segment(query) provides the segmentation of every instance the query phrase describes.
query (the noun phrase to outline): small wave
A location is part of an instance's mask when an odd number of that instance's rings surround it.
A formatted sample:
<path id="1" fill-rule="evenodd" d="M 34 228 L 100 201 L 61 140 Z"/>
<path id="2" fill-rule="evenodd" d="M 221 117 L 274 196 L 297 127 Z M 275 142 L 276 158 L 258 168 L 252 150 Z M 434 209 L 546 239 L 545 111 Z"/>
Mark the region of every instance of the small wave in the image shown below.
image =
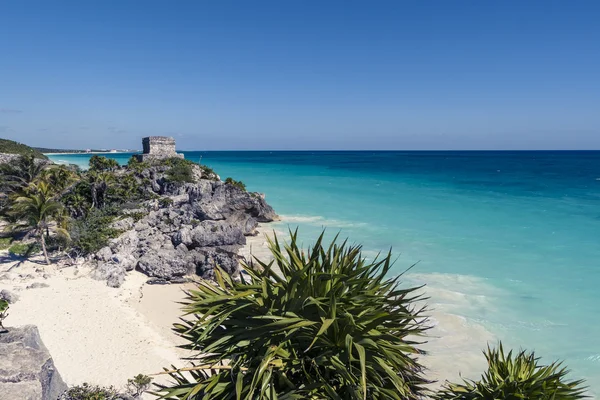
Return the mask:
<path id="1" fill-rule="evenodd" d="M 600 354 L 594 354 L 585 358 L 586 360 L 594 362 L 600 362 Z"/>
<path id="2" fill-rule="evenodd" d="M 312 225 L 329 227 L 348 228 L 355 227 L 364 226 L 367 224 L 360 222 L 355 222 L 332 219 L 328 219 L 322 216 L 313 216 L 291 215 L 281 215 L 281 222 L 286 223 L 296 223 Z"/>

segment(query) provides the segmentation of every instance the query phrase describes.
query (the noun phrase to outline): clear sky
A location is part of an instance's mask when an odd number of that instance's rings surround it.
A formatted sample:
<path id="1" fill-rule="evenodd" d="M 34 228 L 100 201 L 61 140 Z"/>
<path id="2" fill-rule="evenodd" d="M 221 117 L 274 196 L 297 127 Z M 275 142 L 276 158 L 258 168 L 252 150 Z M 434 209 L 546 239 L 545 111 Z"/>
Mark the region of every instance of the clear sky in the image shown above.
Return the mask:
<path id="1" fill-rule="evenodd" d="M 256 1 L 47 0 L 0 0 L 0 136 L 37 146 L 68 148 L 140 148 L 143 135 L 173 135 L 183 149 L 600 149 L 600 1 L 592 1 L 302 1 L 298 0 Z"/>

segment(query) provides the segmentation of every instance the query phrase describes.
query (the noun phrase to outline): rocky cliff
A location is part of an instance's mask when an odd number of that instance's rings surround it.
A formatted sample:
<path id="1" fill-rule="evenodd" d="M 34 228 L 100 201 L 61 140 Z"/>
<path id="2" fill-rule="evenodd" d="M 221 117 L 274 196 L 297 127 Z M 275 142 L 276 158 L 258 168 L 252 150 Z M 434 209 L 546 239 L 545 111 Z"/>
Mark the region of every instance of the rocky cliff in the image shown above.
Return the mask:
<path id="1" fill-rule="evenodd" d="M 154 283 L 180 282 L 185 275 L 195 274 L 203 278 L 213 278 L 216 264 L 234 276 L 238 273 L 238 251 L 246 242 L 246 236 L 255 234 L 259 222 L 270 222 L 278 217 L 261 194 L 247 192 L 234 185 L 225 183 L 203 172 L 200 167 L 194 166 L 194 183 L 178 183 L 170 181 L 166 175 L 166 168 L 157 166 L 142 170 L 140 177 L 147 190 L 155 194 L 157 198 L 143 203 L 141 208 L 124 211 L 125 217 L 115 222 L 114 227 L 124 232 L 95 254 L 97 268 L 94 275 L 98 279 L 105 279 L 109 286 L 117 287 L 121 285 L 127 272 L 136 269 L 154 278 Z"/>

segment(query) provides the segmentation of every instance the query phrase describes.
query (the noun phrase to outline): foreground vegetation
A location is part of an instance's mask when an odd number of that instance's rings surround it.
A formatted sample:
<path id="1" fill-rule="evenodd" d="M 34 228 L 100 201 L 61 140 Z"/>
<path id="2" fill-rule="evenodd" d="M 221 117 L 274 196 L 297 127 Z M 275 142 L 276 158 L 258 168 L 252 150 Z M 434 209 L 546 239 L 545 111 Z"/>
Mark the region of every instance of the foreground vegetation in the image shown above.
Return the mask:
<path id="1" fill-rule="evenodd" d="M 215 283 L 200 281 L 198 288 L 190 291 L 184 304 L 184 323 L 176 324 L 174 329 L 188 343 L 183 346 L 197 354 L 192 368 L 164 370 L 173 378 L 173 385 L 159 385 L 157 395 L 164 399 L 269 399 L 419 399 L 429 397 L 439 400 L 484 400 L 507 399 L 571 400 L 584 398 L 582 381 L 566 381 L 566 371 L 557 364 L 541 365 L 532 353 L 505 354 L 502 347 L 487 350 L 488 369 L 479 381 L 466 381 L 460 384 L 447 383 L 437 394 L 427 389 L 426 371 L 418 359 L 423 353 L 419 348 L 428 327 L 416 288 L 399 288 L 399 277 L 387 278 L 391 263 L 391 255 L 369 262 L 362 257 L 360 246 L 334 243 L 325 247 L 322 234 L 314 246 L 306 251 L 299 248 L 295 231 L 284 246 L 276 238 L 268 243 L 274 260 L 268 263 L 258 260 L 244 267 L 241 281 L 236 282 L 220 270 Z"/>

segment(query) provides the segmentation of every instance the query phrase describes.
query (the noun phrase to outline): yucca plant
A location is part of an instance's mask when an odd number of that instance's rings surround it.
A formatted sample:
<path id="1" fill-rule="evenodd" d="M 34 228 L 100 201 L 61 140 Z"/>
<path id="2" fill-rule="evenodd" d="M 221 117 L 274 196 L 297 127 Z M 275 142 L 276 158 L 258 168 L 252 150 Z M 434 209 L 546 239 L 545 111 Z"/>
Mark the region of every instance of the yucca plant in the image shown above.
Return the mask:
<path id="1" fill-rule="evenodd" d="M 323 233 L 306 253 L 298 247 L 297 232 L 290 232 L 289 242 L 282 246 L 276 237 L 268 242 L 274 260 L 268 263 L 256 260 L 254 268 L 244 265 L 241 282 L 234 281 L 219 268 L 216 272 L 216 283 L 201 281 L 197 290 L 190 291 L 183 308 L 190 320 L 175 326 L 175 331 L 189 342 L 184 347 L 198 352 L 194 367 L 167 371 L 175 381 L 172 386 L 159 386 L 158 395 L 165 399 L 271 399 L 418 399 L 425 393 L 422 367 L 417 358 L 420 353 L 417 342 L 427 328 L 422 308 L 415 303 L 421 298 L 415 292 L 418 288 L 400 289 L 399 277 L 389 278 L 391 255 L 368 262 L 361 256 L 361 247 L 333 241 L 329 246 L 323 247 Z"/>
<path id="2" fill-rule="evenodd" d="M 487 351 L 484 353 L 488 363 L 488 369 L 483 375 L 480 381 L 472 381 L 466 380 L 460 384 L 451 383 L 447 382 L 441 391 L 437 394 L 436 399 L 441 400 L 494 400 L 498 399 L 515 400 L 527 399 L 532 400 L 572 400 L 586 398 L 582 380 L 569 381 L 565 378 L 568 372 L 559 362 L 554 362 L 549 365 L 540 365 L 539 360 L 533 352 L 519 351 L 514 357 L 512 351 L 505 355 L 501 342 L 498 347 L 493 349 L 488 346 Z"/>

